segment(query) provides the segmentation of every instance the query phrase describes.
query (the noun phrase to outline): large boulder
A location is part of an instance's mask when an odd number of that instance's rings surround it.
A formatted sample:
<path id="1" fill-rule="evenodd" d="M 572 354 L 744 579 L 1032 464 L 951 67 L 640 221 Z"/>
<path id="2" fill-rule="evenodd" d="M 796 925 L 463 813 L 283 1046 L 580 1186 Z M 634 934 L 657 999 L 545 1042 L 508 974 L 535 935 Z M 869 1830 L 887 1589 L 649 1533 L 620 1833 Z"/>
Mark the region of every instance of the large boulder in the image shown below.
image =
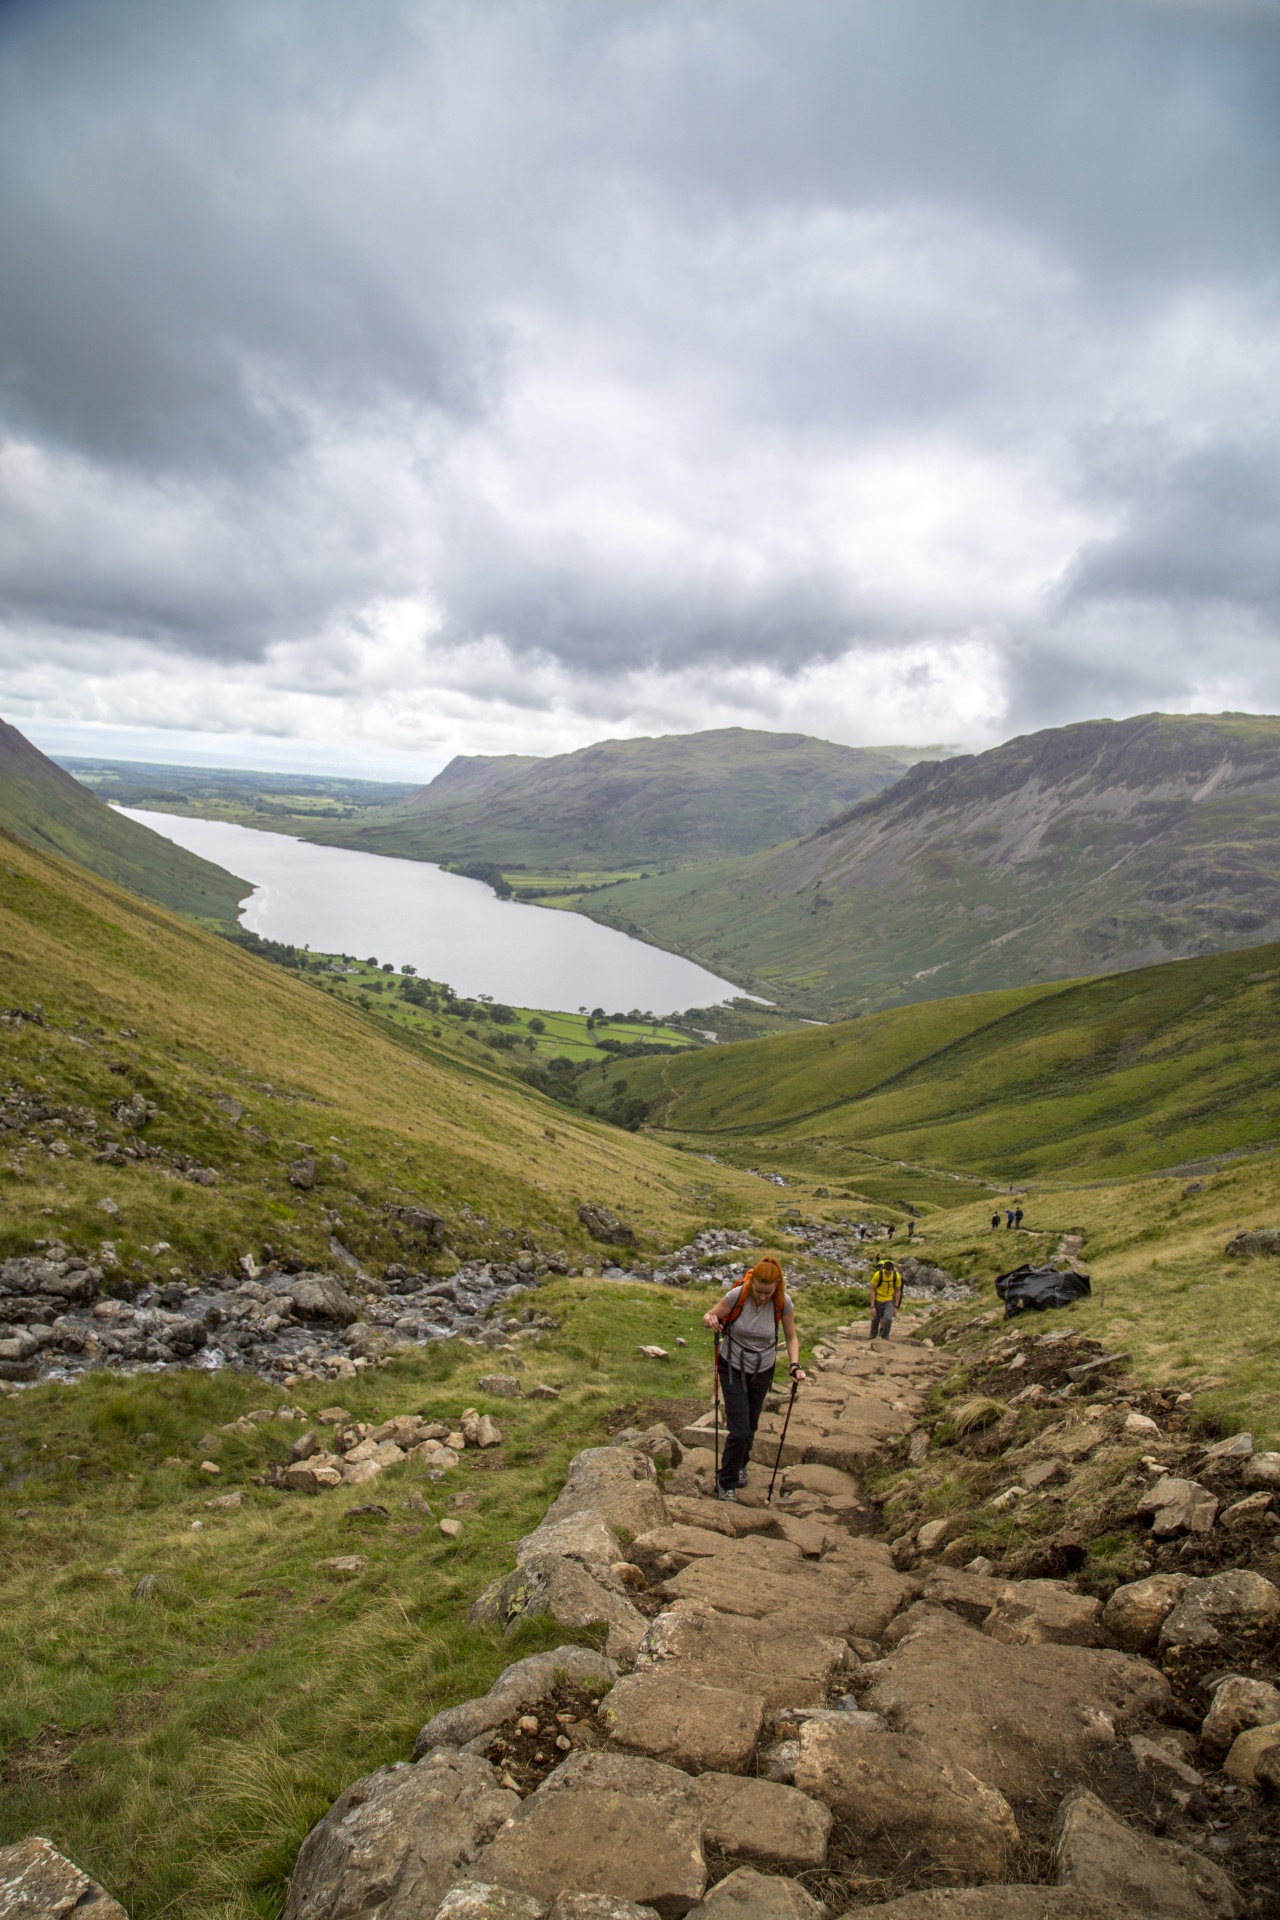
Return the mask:
<path id="1" fill-rule="evenodd" d="M 1141 1833 L 1117 1818 L 1090 1792 L 1081 1790 L 1069 1794 L 1059 1810 L 1056 1843 L 1059 1882 L 1100 1899 L 1114 1898 L 1145 1920 L 1238 1920 L 1245 1910 L 1233 1882 L 1221 1868 L 1191 1849 Z"/>
<path id="2" fill-rule="evenodd" d="M 503 1670 L 486 1695 L 440 1711 L 422 1727 L 413 1752 L 417 1759 L 438 1745 L 463 1745 L 541 1701 L 562 1681 L 584 1688 L 606 1690 L 618 1675 L 615 1663 L 593 1649 L 568 1645 L 515 1662 Z"/>
<path id="3" fill-rule="evenodd" d="M 1250 1569 L 1236 1568 L 1207 1578 L 1190 1581 L 1182 1596 L 1166 1617 L 1160 1631 L 1161 1648 L 1195 1647 L 1202 1648 L 1218 1645 L 1223 1637 L 1268 1630 L 1280 1619 L 1280 1590 L 1270 1581 Z"/>
<path id="4" fill-rule="evenodd" d="M 442 1747 L 414 1766 L 397 1762 L 349 1786 L 302 1842 L 282 1920 L 366 1920 L 372 1910 L 380 1920 L 418 1920 L 434 1913 L 447 1890 L 461 1879 L 476 1854 L 521 1806 L 517 1794 L 499 1788 L 494 1770 L 480 1757 Z M 477 1873 L 475 1879 L 498 1878 Z"/>
<path id="5" fill-rule="evenodd" d="M 603 1244 L 629 1246 L 637 1244 L 634 1231 L 624 1223 L 608 1208 L 597 1203 L 582 1203 L 577 1210 L 579 1219 L 592 1237 Z"/>
<path id="6" fill-rule="evenodd" d="M 760 1695 L 692 1683 L 680 1675 L 658 1671 L 633 1674 L 620 1679 L 600 1708 L 599 1719 L 616 1744 L 694 1771 L 708 1769 L 734 1773 L 746 1767 L 761 1733 L 765 1702 Z"/>
<path id="7" fill-rule="evenodd" d="M 800 1731 L 800 1750 L 795 1769 L 796 1788 L 825 1802 L 861 1841 L 885 1838 L 900 1852 L 919 1847 L 932 1864 L 955 1873 L 998 1876 L 1020 1836 L 1013 1814 L 1004 1796 L 966 1770 L 934 1754 L 926 1741 L 914 1735 L 882 1731 L 860 1724 L 843 1724 L 850 1716 L 805 1720 Z"/>
<path id="8" fill-rule="evenodd" d="M 1173 1699 L 1166 1676 L 1145 1660 L 1111 1650 L 1052 1644 L 1006 1646 L 995 1656 L 991 1641 L 947 1611 L 917 1604 L 892 1655 L 863 1669 L 862 1706 L 881 1713 L 895 1728 L 921 1736 L 939 1758 L 1000 1790 L 1013 1805 L 1050 1799 L 1066 1785 L 1088 1778 L 1097 1758 L 1134 1719 L 1168 1713 Z"/>
<path id="9" fill-rule="evenodd" d="M 1280 1256 L 1280 1230 L 1272 1227 L 1239 1232 L 1227 1245 L 1224 1252 L 1229 1256 L 1236 1257 Z"/>
<path id="10" fill-rule="evenodd" d="M 624 1529 L 631 1538 L 665 1524 L 667 1516 L 654 1465 L 644 1453 L 631 1448 L 599 1447 L 582 1450 L 570 1463 L 563 1490 L 548 1509 L 541 1526 L 547 1528 L 568 1517 L 584 1513 L 595 1515 L 613 1530 Z"/>
<path id="11" fill-rule="evenodd" d="M 6 1920 L 59 1920 L 74 1914 L 80 1920 L 127 1920 L 126 1910 L 97 1883 L 54 1848 L 48 1838 L 34 1836 L 0 1849 L 0 1915 Z"/>
<path id="12" fill-rule="evenodd" d="M 280 1297 L 281 1306 L 287 1298 L 297 1318 L 343 1326 L 352 1325 L 359 1318 L 359 1307 L 334 1276 L 318 1271 L 305 1271 L 274 1282 L 271 1291 Z"/>
<path id="13" fill-rule="evenodd" d="M 1273 1791 L 1280 1791 L 1280 1720 L 1268 1725 L 1250 1727 L 1237 1736 L 1223 1764 L 1223 1770 L 1231 1780 L 1242 1786 L 1252 1786 L 1265 1782 Z"/>
<path id="14" fill-rule="evenodd" d="M 630 1662 L 636 1657 L 649 1623 L 617 1586 L 605 1583 L 613 1577 L 604 1569 L 593 1570 L 577 1560 L 553 1554 L 527 1561 L 486 1588 L 472 1606 L 467 1617 L 472 1625 L 493 1625 L 509 1631 L 523 1620 L 546 1615 L 572 1631 L 601 1626 L 607 1629 L 606 1652 L 611 1659 Z"/>
<path id="15" fill-rule="evenodd" d="M 770 1623 L 767 1635 L 744 1634 L 740 1622 L 703 1604 L 683 1603 L 658 1615 L 648 1626 L 636 1657 L 636 1671 L 662 1670 L 677 1674 L 687 1681 L 713 1686 L 720 1683 L 731 1660 L 734 1680 L 744 1689 L 763 1696 L 768 1707 L 822 1704 L 832 1679 L 849 1654 L 844 1640 L 792 1626 L 786 1619 Z"/>

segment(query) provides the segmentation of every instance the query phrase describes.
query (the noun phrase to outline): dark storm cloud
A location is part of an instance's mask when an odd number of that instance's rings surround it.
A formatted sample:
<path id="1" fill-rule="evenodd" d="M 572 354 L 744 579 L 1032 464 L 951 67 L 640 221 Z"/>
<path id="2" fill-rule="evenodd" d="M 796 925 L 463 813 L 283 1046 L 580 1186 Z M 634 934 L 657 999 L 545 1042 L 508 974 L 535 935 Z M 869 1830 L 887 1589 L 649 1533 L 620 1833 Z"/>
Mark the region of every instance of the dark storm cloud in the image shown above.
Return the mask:
<path id="1" fill-rule="evenodd" d="M 195 10 L 148 0 L 57 0 L 0 7 L 0 594 L 17 652 L 45 632 L 101 669 L 115 639 L 149 645 L 171 677 L 313 644 L 316 684 L 358 708 L 369 667 L 360 643 L 393 604 L 420 639 L 398 657 L 429 682 L 433 652 L 489 647 L 471 671 L 475 697 L 492 698 L 495 653 L 595 685 L 635 670 L 710 672 L 694 722 L 715 717 L 718 667 L 796 676 L 831 661 L 901 655 L 902 714 L 909 724 L 920 650 L 984 649 L 988 726 L 1195 698 L 1231 677 L 1203 671 L 1208 622 L 1237 646 L 1240 703 L 1280 701 L 1276 548 L 1275 277 L 1280 250 L 1280 13 L 1275 6 L 1082 0 L 802 0 L 468 6 L 389 0 L 215 0 Z M 539 699 L 512 665 L 511 704 Z"/>

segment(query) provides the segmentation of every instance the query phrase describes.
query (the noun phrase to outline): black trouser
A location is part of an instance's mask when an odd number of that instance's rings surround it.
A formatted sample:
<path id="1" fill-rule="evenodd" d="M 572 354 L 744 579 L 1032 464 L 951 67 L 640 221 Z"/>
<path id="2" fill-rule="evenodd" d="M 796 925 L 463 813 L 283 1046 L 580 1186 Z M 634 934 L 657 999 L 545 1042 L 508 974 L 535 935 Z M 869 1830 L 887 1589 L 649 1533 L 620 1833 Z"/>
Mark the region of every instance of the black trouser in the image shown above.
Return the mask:
<path id="1" fill-rule="evenodd" d="M 723 1358 L 719 1362 L 719 1377 L 727 1427 L 727 1435 L 722 1454 L 718 1479 L 721 1488 L 737 1486 L 739 1475 L 748 1463 L 764 1401 L 773 1384 L 774 1368 L 754 1374 L 744 1374 L 730 1368 Z"/>

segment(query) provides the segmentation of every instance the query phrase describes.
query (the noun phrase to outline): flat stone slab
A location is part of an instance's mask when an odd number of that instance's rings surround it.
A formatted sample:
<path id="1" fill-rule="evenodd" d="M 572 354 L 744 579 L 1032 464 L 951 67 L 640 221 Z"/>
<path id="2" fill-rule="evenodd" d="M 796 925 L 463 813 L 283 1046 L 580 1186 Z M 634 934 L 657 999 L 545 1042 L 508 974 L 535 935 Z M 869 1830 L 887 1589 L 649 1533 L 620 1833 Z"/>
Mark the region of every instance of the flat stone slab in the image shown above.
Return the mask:
<path id="1" fill-rule="evenodd" d="M 768 1708 L 823 1704 L 830 1681 L 848 1656 L 843 1638 L 818 1634 L 783 1619 L 773 1625 L 767 1635 L 744 1634 L 741 1617 L 721 1613 L 704 1604 L 683 1601 L 654 1618 L 644 1636 L 636 1660 L 637 1673 L 659 1669 L 676 1673 L 689 1681 L 714 1686 L 725 1677 L 726 1659 L 732 1658 L 733 1675 L 743 1688 L 762 1695 Z"/>
<path id="2" fill-rule="evenodd" d="M 1050 1644 L 993 1647 L 992 1641 L 946 1610 L 920 1605 L 905 1617 L 908 1627 L 890 1656 L 863 1669 L 870 1683 L 859 1692 L 862 1706 L 881 1713 L 897 1728 L 921 1736 L 939 1757 L 999 1789 L 1012 1804 L 1058 1798 L 1069 1786 L 1088 1777 L 1092 1760 L 1136 1717 L 1167 1712 L 1172 1696 L 1166 1677 L 1144 1659 L 1110 1650 Z"/>
<path id="3" fill-rule="evenodd" d="M 936 1755 L 920 1736 L 879 1730 L 851 1722 L 851 1715 L 808 1719 L 801 1727 L 794 1783 L 799 1790 L 826 1802 L 861 1840 L 887 1839 L 900 1852 L 918 1850 L 931 1865 L 956 1873 L 996 1876 L 1021 1836 L 1006 1798 L 966 1769 Z"/>
<path id="4" fill-rule="evenodd" d="M 797 1547 L 785 1541 L 742 1540 L 716 1556 L 691 1563 L 662 1585 L 660 1592 L 671 1599 L 698 1601 L 723 1613 L 775 1621 L 823 1635 L 879 1638 L 890 1620 L 919 1590 L 920 1582 L 895 1571 L 883 1542 L 853 1539 L 817 1563 L 805 1561 Z M 782 1549 L 796 1556 L 791 1564 L 780 1558 Z"/>
<path id="5" fill-rule="evenodd" d="M 703 1843 L 722 1855 L 762 1860 L 797 1871 L 820 1868 L 825 1862 L 833 1814 L 826 1805 L 791 1787 L 759 1779 L 707 1771 L 695 1781 L 696 1803 L 701 1810 Z"/>
<path id="6" fill-rule="evenodd" d="M 655 1670 L 624 1676 L 601 1704 L 599 1719 L 616 1744 L 690 1770 L 739 1771 L 750 1760 L 761 1732 L 765 1706 L 763 1696 L 692 1682 L 684 1675 Z"/>
<path id="7" fill-rule="evenodd" d="M 694 1809 L 671 1801 L 661 1805 L 660 1818 L 654 1801 L 607 1789 L 579 1787 L 533 1793 L 473 1863 L 477 1877 L 550 1902 L 563 1890 L 596 1893 L 655 1908 L 663 1920 L 678 1920 L 701 1899 L 707 1881 L 699 1815 Z"/>

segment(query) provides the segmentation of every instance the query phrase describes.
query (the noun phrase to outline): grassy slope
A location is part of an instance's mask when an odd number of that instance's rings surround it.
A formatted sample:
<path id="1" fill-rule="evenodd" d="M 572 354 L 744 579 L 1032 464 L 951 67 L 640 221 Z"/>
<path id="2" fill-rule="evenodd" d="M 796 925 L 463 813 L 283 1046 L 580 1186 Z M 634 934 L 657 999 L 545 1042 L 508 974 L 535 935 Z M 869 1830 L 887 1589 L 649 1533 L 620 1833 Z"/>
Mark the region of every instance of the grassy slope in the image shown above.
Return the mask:
<path id="1" fill-rule="evenodd" d="M 752 1197 L 749 1184 L 687 1164 L 659 1145 L 629 1138 L 519 1088 L 473 1044 L 400 1032 L 257 958 L 62 862 L 42 857 L 9 840 L 0 849 L 0 998 L 9 1005 L 42 1003 L 51 1025 L 0 1029 L 6 1073 L 58 1103 L 87 1106 L 106 1124 L 107 1103 L 138 1087 L 162 1109 L 146 1137 L 219 1168 L 221 1185 L 210 1190 L 167 1179 L 149 1161 L 116 1169 L 98 1166 L 81 1147 L 57 1161 L 31 1150 L 5 1169 L 6 1237 L 11 1246 L 54 1226 L 78 1244 L 93 1244 L 105 1226 L 97 1201 L 112 1196 L 123 1210 L 118 1241 L 137 1259 L 148 1239 L 170 1239 L 177 1258 L 215 1267 L 262 1236 L 318 1255 L 328 1244 L 323 1207 L 338 1205 L 355 1252 L 395 1258 L 381 1204 L 420 1196 L 453 1219 L 463 1205 L 556 1245 L 584 1244 L 575 1205 L 592 1198 L 620 1208 L 643 1235 L 669 1241 L 712 1206 L 734 1211 Z M 303 1144 L 328 1154 L 333 1138 L 349 1168 L 306 1196 L 288 1186 L 284 1170 Z M 258 1142 L 224 1116 L 217 1101 L 233 1097 L 267 1139 Z M 463 1222 L 452 1231 L 459 1248 L 484 1236 Z"/>
<path id="2" fill-rule="evenodd" d="M 632 1065 L 631 1090 L 654 1099 L 654 1117 L 668 1127 L 756 1155 L 766 1139 L 774 1152 L 812 1149 L 837 1158 L 850 1150 L 1007 1181 L 1133 1175 L 1280 1139 L 1280 1050 L 1275 1037 L 1280 947 L 1269 946 L 1078 982 L 930 1003 L 733 1048 Z"/>
<path id="3" fill-rule="evenodd" d="M 988 753 L 915 768 L 896 785 L 797 845 L 621 885 L 583 901 L 581 910 L 612 925 L 638 924 L 659 941 L 763 992 L 806 997 L 813 1010 L 852 1012 L 1040 980 L 1057 979 L 1263 941 L 1280 935 L 1280 720 L 1267 716 L 1154 716 L 1119 723 L 1093 722 L 1018 739 Z"/>
<path id="4" fill-rule="evenodd" d="M 116 813 L 26 740 L 17 730 L 0 721 L 0 826 L 28 845 L 62 855 L 148 899 L 213 925 L 230 928 L 236 924 L 238 904 L 252 889 L 250 884 Z"/>
<path id="5" fill-rule="evenodd" d="M 760 848 L 808 831 L 854 800 L 892 783 L 917 755 L 905 748 L 853 749 L 803 736 L 725 728 L 700 734 L 602 742 L 574 753 L 516 766 L 507 778 L 446 805 L 429 788 L 374 823 L 309 836 L 367 851 L 424 859 L 479 860 L 562 871 L 634 868 Z M 450 794 L 458 779 L 451 766 L 438 779 Z"/>

